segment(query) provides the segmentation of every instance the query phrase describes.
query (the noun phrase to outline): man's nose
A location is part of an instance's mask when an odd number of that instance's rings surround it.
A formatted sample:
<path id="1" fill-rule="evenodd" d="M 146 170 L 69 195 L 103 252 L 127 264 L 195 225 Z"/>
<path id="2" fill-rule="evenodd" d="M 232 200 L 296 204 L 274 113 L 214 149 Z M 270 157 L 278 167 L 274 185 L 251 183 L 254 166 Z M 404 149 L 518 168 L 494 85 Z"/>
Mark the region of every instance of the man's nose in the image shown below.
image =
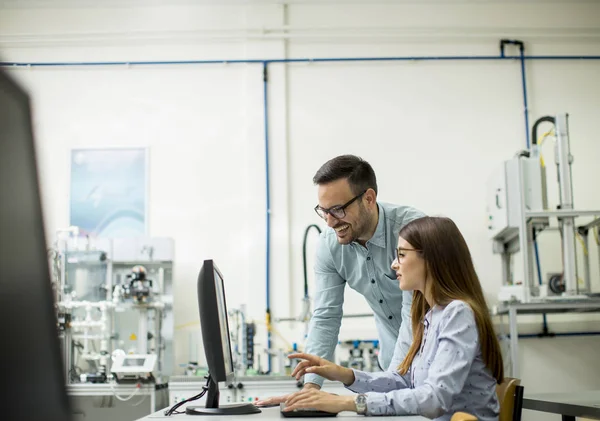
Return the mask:
<path id="1" fill-rule="evenodd" d="M 330 214 L 328 212 L 326 215 L 327 219 L 326 220 L 328 226 L 330 227 L 334 227 L 337 223 L 339 220 Z"/>

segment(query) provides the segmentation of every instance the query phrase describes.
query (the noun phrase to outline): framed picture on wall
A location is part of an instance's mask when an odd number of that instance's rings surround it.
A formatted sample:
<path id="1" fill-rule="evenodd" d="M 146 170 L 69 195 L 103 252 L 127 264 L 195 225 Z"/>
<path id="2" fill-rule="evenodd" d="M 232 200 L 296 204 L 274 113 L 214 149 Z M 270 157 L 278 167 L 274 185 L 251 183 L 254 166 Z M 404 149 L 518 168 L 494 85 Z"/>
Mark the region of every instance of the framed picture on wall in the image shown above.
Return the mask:
<path id="1" fill-rule="evenodd" d="M 79 227 L 81 235 L 86 236 L 118 238 L 147 235 L 148 148 L 110 148 L 108 149 L 75 149 L 71 150 L 70 195 L 70 225 Z"/>

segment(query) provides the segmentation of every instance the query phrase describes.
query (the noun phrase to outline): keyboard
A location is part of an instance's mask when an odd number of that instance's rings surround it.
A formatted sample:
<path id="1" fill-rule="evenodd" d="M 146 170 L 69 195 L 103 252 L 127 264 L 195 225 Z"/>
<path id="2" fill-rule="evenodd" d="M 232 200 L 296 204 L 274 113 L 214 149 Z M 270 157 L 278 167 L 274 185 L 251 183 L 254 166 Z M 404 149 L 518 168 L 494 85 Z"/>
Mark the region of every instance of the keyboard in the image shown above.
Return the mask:
<path id="1" fill-rule="evenodd" d="M 307 408 L 297 409 L 290 411 L 284 412 L 285 406 L 285 402 L 281 402 L 280 407 L 281 415 L 284 417 L 334 417 L 338 414 L 324 411 L 312 408 Z"/>

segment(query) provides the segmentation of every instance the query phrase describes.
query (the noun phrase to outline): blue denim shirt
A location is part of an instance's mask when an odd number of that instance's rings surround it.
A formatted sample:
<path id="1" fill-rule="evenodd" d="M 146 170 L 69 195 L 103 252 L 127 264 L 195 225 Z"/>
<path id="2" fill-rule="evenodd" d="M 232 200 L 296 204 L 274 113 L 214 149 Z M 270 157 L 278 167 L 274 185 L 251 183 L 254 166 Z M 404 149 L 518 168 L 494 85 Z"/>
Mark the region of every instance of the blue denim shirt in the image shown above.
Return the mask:
<path id="1" fill-rule="evenodd" d="M 375 232 L 372 238 L 366 242 L 366 248 L 355 241 L 347 245 L 339 245 L 333 228 L 327 228 L 322 232 L 317 251 L 315 266 L 316 289 L 313 314 L 309 326 L 306 351 L 332 361 L 337 341 L 343 313 L 344 289 L 346 285 L 363 295 L 373 310 L 380 343 L 380 363 L 383 368 L 397 367 L 407 352 L 412 340 L 412 332 L 410 320 L 410 307 L 412 300 L 412 292 L 403 292 L 399 287 L 395 272 L 390 268 L 396 254 L 399 230 L 410 221 L 425 216 L 422 212 L 410 207 L 378 203 L 379 218 Z M 305 374 L 305 382 L 315 383 L 322 386 L 323 378 L 314 374 Z"/>
<path id="2" fill-rule="evenodd" d="M 482 359 L 480 340 L 474 315 L 469 305 L 462 301 L 456 300 L 443 307 L 437 306 L 428 312 L 424 321 L 425 325 L 424 338 L 420 350 L 414 359 L 409 372 L 404 375 L 392 370 L 381 373 L 368 373 L 354 370 L 355 382 L 347 388 L 353 391 L 367 394 L 367 415 L 420 415 L 440 421 L 449 421 L 455 412 L 464 411 L 476 416 L 480 421 L 498 421 L 499 405 L 496 393 L 496 381 Z"/>

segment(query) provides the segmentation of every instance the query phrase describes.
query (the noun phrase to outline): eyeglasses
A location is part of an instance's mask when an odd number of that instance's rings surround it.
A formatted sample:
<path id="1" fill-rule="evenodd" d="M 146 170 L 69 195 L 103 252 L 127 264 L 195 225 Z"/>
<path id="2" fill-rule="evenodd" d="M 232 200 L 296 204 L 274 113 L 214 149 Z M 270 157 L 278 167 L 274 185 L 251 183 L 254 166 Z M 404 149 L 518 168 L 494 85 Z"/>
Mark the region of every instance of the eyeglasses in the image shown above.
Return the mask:
<path id="1" fill-rule="evenodd" d="M 326 220 L 328 214 L 332 215 L 335 219 L 340 219 L 344 218 L 346 214 L 345 209 L 359 198 L 365 194 L 366 190 L 360 194 L 356 196 L 346 203 L 342 205 L 332 207 L 328 209 L 323 208 L 318 205 L 314 208 L 315 212 L 322 218 Z"/>
<path id="2" fill-rule="evenodd" d="M 401 248 L 397 248 L 397 259 L 398 263 L 402 263 L 402 262 L 404 258 L 404 252 L 409 251 L 421 252 L 422 250 L 415 249 Z"/>

